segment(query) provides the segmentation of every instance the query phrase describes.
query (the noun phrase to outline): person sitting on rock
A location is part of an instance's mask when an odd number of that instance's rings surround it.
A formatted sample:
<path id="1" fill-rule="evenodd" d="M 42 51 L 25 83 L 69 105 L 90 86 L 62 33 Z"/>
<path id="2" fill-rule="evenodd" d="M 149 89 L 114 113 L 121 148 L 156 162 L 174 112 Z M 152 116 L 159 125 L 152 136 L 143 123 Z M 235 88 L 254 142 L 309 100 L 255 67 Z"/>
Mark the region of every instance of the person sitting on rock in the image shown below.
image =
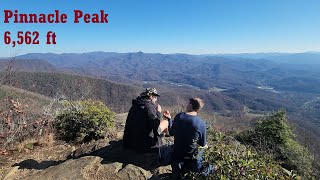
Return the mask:
<path id="1" fill-rule="evenodd" d="M 201 154 L 198 153 L 199 148 L 207 148 L 206 139 L 206 124 L 198 115 L 199 112 L 204 105 L 203 99 L 197 98 L 191 98 L 186 108 L 186 112 L 181 112 L 175 116 L 171 130 L 171 134 L 173 134 L 174 138 L 173 152 L 172 157 L 172 165 L 173 173 L 179 174 L 189 172 L 191 171 L 196 172 L 202 172 L 202 159 Z"/>
<path id="2" fill-rule="evenodd" d="M 125 129 L 123 138 L 124 148 L 128 149 L 132 149 L 138 152 L 148 152 L 152 151 L 153 147 L 157 147 L 161 146 L 161 141 L 160 134 L 169 127 L 170 123 L 172 124 L 172 121 L 168 118 L 162 119 L 161 106 L 157 102 L 157 97 L 160 96 L 155 88 L 147 88 L 142 94 L 132 101 L 132 106 L 129 111 L 126 121 Z"/>

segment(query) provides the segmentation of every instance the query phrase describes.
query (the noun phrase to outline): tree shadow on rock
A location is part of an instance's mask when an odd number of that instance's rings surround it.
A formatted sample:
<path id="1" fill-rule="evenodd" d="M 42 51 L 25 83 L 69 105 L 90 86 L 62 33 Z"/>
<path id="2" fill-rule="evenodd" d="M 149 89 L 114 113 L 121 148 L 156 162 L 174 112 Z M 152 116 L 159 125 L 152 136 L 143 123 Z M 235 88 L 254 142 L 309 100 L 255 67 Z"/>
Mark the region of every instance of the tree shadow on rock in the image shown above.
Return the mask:
<path id="1" fill-rule="evenodd" d="M 123 148 L 123 144 L 122 140 L 118 140 L 120 141 L 111 141 L 109 144 L 111 145 L 106 146 L 95 151 L 90 154 L 90 155 L 94 156 L 98 156 L 102 158 L 103 158 L 102 164 L 107 164 L 115 162 L 118 162 L 123 163 L 123 167 L 127 165 L 128 164 L 132 164 L 136 166 L 138 166 L 146 170 L 151 170 L 156 168 L 160 166 L 160 163 L 158 163 L 158 153 L 156 152 L 145 153 L 141 154 L 131 150 L 127 150 Z"/>
<path id="2" fill-rule="evenodd" d="M 19 166 L 19 169 L 32 169 L 43 170 L 49 167 L 58 165 L 64 162 L 66 160 L 54 161 L 43 161 L 39 163 L 39 162 L 33 159 L 29 159 L 25 160 L 19 163 L 14 164 L 13 166 Z"/>
<path id="3" fill-rule="evenodd" d="M 178 180 L 178 178 L 173 177 L 172 174 L 173 173 L 166 173 L 164 174 L 158 175 L 154 175 L 148 180 L 176 180 L 177 179 Z"/>

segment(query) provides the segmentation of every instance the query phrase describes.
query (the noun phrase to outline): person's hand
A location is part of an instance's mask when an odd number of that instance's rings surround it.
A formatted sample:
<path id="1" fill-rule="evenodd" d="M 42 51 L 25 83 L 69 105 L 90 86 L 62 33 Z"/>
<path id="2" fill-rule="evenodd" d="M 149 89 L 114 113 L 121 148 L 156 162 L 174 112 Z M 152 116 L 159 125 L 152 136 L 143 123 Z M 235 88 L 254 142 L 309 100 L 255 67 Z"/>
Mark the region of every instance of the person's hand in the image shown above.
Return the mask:
<path id="1" fill-rule="evenodd" d="M 165 112 L 164 110 L 163 116 L 169 119 L 171 119 L 171 116 L 169 111 L 167 109 Z"/>
<path id="2" fill-rule="evenodd" d="M 157 110 L 157 111 L 161 113 L 162 111 L 162 109 L 160 105 L 158 103 Z"/>

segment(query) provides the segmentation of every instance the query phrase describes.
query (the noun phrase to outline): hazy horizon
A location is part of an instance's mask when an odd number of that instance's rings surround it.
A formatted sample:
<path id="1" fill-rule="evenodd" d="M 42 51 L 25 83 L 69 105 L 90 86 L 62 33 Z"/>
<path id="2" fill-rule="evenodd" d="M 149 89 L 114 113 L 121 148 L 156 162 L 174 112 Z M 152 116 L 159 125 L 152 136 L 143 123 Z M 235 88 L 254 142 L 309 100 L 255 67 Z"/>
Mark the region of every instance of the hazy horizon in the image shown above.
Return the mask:
<path id="1" fill-rule="evenodd" d="M 247 55 L 254 54 L 305 54 L 307 53 L 316 54 L 320 53 L 320 51 L 312 51 L 294 52 L 249 52 L 231 53 L 209 53 L 199 54 L 195 54 L 180 52 L 168 53 L 154 52 L 136 51 L 121 52 L 109 51 L 88 51 L 86 52 L 64 52 L 60 53 L 52 52 L 29 52 L 21 54 L 16 54 L 12 56 L 4 56 L 0 55 L 0 57 L 5 58 L 11 57 L 20 56 L 28 54 L 54 54 L 58 55 L 67 54 L 79 54 L 98 53 L 117 53 L 121 54 L 132 53 L 136 53 L 155 54 L 176 54 L 195 55 L 204 56 L 209 55 L 207 56 L 214 55 L 242 55 L 249 54 Z"/>

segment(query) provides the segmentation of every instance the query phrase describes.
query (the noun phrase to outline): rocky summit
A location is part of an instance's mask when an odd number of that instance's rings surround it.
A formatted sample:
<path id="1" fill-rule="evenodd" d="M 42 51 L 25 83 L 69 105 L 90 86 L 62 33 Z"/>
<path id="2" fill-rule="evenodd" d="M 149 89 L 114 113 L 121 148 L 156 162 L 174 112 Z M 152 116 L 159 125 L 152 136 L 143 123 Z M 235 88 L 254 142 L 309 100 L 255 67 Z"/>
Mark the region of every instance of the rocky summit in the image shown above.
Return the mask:
<path id="1" fill-rule="evenodd" d="M 161 166 L 159 162 L 157 153 L 138 154 L 130 150 L 126 150 L 122 148 L 122 137 L 126 114 L 119 114 L 115 119 L 117 123 L 116 127 L 117 133 L 116 138 L 110 141 L 105 139 L 91 142 L 78 147 L 67 145 L 61 145 L 54 147 L 57 149 L 51 151 L 65 150 L 64 154 L 65 158 L 60 158 L 60 160 L 38 160 L 31 155 L 30 158 L 25 157 L 18 160 L 8 168 L 3 168 L 0 172 L 0 179 L 15 179 L 36 180 L 40 180 L 44 179 L 48 180 L 65 179 L 115 179 L 165 179 L 170 178 L 170 174 L 172 171 L 171 166 Z M 47 153 L 43 149 L 39 148 L 40 153 Z"/>

